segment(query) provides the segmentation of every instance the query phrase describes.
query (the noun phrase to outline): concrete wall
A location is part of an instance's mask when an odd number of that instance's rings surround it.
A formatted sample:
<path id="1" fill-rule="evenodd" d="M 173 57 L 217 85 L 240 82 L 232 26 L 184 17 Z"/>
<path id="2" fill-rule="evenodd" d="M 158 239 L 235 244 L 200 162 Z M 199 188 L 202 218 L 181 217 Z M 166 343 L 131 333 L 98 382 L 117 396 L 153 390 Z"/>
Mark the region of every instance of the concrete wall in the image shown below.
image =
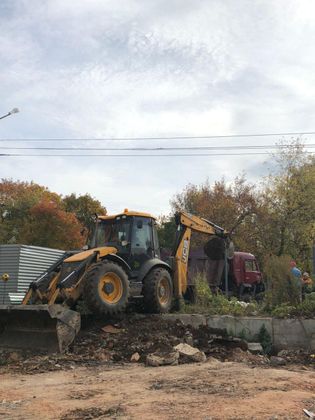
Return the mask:
<path id="1" fill-rule="evenodd" d="M 257 337 L 261 327 L 264 325 L 271 337 L 275 350 L 290 349 L 301 349 L 315 351 L 315 319 L 280 319 L 268 317 L 236 317 L 228 315 L 222 316 L 207 316 L 198 314 L 194 315 L 186 314 L 167 314 L 163 316 L 173 320 L 179 319 L 186 325 L 190 324 L 195 327 L 202 325 L 207 325 L 212 328 L 226 329 L 227 333 L 233 336 L 245 338 L 248 342 L 253 342 L 257 341 Z"/>

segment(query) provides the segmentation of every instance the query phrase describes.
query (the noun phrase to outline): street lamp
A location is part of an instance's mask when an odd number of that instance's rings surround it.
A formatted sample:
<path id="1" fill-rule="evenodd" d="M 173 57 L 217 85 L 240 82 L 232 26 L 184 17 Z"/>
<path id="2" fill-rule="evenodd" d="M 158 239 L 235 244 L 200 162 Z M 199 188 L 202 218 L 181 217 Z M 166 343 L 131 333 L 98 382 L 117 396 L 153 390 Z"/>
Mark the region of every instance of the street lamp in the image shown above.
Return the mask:
<path id="1" fill-rule="evenodd" d="M 6 118 L 7 117 L 11 115 L 19 112 L 19 109 L 17 108 L 13 108 L 11 111 L 4 115 L 0 117 L 0 119 Z"/>

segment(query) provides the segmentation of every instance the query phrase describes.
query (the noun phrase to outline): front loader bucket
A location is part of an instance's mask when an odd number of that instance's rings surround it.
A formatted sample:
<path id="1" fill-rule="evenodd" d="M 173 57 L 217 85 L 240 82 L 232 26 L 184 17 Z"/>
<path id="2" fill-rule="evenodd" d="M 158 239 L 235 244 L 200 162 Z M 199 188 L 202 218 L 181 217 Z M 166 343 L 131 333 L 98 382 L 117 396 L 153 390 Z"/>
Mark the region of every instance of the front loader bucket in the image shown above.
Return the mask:
<path id="1" fill-rule="evenodd" d="M 51 305 L 46 305 L 0 305 L 0 348 L 7 349 L 20 349 L 53 352 L 64 352 L 73 341 L 80 329 L 81 319 L 79 313 L 57 304 Z"/>

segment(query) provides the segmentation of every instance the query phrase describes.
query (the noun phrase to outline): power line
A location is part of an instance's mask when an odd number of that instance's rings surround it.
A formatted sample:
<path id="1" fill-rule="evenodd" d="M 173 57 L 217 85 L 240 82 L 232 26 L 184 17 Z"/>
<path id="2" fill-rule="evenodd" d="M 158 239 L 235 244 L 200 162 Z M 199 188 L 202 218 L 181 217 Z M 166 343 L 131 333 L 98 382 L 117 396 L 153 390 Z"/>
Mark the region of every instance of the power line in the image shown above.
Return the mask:
<path id="1" fill-rule="evenodd" d="M 25 146 L 27 147 L 5 146 L 0 146 L 0 150 L 48 150 L 55 151 L 53 150 L 78 151 L 155 151 L 165 151 L 188 150 L 186 151 L 195 150 L 249 150 L 280 149 L 284 149 L 288 147 L 285 145 L 274 145 L 244 145 L 222 146 L 194 146 L 186 147 L 182 146 L 174 147 L 154 147 L 150 148 L 144 147 L 124 148 L 110 147 L 100 147 L 96 148 L 92 147 L 33 147 Z M 314 148 L 315 144 L 305 144 L 304 146 L 307 148 Z"/>
<path id="2" fill-rule="evenodd" d="M 95 157 L 154 157 L 158 158 L 163 157 L 191 157 L 198 156 L 196 157 L 209 156 L 235 156 L 256 155 L 254 156 L 261 155 L 270 155 L 270 152 L 256 152 L 258 153 L 250 152 L 244 152 L 242 153 L 199 153 L 191 154 L 193 153 L 181 154 L 76 154 L 18 154 L 12 153 L 4 154 L 0 154 L 0 157 Z M 314 154 L 315 152 L 309 152 L 309 154 Z"/>
<path id="3" fill-rule="evenodd" d="M 236 134 L 224 135 L 204 135 L 200 136 L 196 135 L 190 136 L 184 136 L 144 137 L 116 137 L 93 138 L 89 137 L 85 138 L 25 138 L 12 138 L 0 139 L 0 142 L 14 141 L 15 142 L 23 142 L 27 141 L 31 142 L 36 141 L 41 142 L 45 141 L 49 142 L 62 141 L 146 141 L 157 140 L 161 141 L 166 140 L 170 140 L 205 139 L 235 138 L 258 137 L 283 136 L 293 136 L 310 135 L 314 135 L 315 131 L 302 131 L 298 132 L 291 132 L 269 133 Z"/>

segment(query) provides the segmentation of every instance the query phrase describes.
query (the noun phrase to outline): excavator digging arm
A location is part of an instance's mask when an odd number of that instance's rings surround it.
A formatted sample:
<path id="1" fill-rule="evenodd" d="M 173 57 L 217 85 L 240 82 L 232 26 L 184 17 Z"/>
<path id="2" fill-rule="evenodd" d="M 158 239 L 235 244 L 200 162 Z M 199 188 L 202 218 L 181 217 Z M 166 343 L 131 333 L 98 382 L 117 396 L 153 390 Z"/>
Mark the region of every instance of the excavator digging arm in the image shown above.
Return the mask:
<path id="1" fill-rule="evenodd" d="M 42 304 L 46 303 L 50 305 L 54 304 L 59 296 L 61 296 L 63 301 L 67 301 L 68 298 L 73 302 L 77 301 L 80 296 L 80 286 L 85 273 L 92 262 L 96 261 L 98 256 L 97 252 L 93 252 L 86 258 L 81 261 L 66 274 L 62 272 L 62 267 L 69 257 L 73 256 L 73 253 L 66 253 L 44 273 L 37 279 L 31 283 L 27 292 L 22 302 L 22 305 L 26 305 L 30 303 L 32 298 L 34 298 Z"/>
<path id="2" fill-rule="evenodd" d="M 192 231 L 205 234 L 218 236 L 223 238 L 227 238 L 228 232 L 219 226 L 208 220 L 185 212 L 178 212 L 175 216 L 175 220 L 178 227 L 177 232 L 175 246 L 173 251 L 174 265 L 174 289 L 176 301 L 180 301 L 187 289 L 188 265 L 188 261 L 191 238 Z"/>
<path id="3" fill-rule="evenodd" d="M 63 263 L 65 259 L 69 257 L 70 253 L 65 253 L 62 257 L 55 262 L 51 267 L 38 278 L 31 283 L 28 290 L 23 299 L 22 305 L 26 305 L 30 303 L 32 297 L 37 298 L 43 303 L 44 298 L 48 303 L 50 293 L 55 291 L 56 286 L 58 281 L 60 268 Z"/>

